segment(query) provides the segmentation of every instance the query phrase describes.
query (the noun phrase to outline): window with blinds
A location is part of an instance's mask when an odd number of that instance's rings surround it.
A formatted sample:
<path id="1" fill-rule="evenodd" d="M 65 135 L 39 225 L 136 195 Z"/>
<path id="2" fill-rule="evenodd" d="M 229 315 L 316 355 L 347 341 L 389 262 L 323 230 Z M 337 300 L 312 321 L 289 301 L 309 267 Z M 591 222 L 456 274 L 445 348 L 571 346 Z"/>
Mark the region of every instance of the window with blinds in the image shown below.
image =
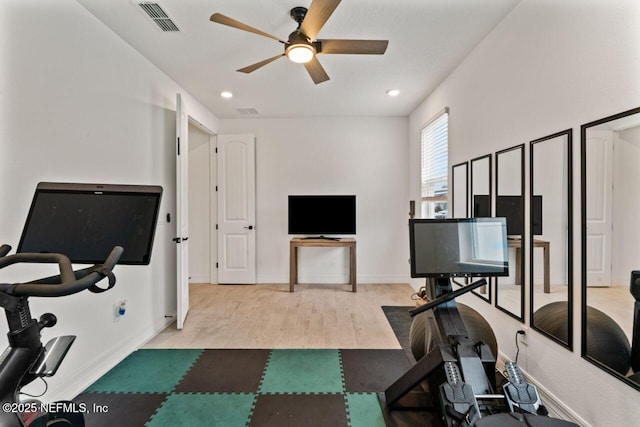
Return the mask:
<path id="1" fill-rule="evenodd" d="M 448 187 L 447 183 L 448 179 L 448 110 L 446 110 L 430 122 L 421 132 L 421 184 L 422 218 L 446 218 L 448 214 L 447 205 Z"/>

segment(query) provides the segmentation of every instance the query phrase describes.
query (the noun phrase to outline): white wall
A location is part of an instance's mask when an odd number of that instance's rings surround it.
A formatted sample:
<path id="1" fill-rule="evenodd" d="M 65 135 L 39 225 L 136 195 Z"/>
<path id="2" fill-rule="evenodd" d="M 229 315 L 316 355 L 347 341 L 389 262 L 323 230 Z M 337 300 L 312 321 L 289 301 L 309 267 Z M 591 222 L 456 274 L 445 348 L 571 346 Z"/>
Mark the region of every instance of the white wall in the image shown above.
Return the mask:
<path id="1" fill-rule="evenodd" d="M 224 119 L 220 121 L 220 134 L 250 133 L 256 136 L 257 248 L 257 282 L 262 283 L 286 283 L 289 279 L 289 240 L 287 220 L 287 195 L 292 194 L 355 194 L 357 206 L 357 281 L 362 282 L 406 282 L 408 277 L 408 240 L 407 223 L 408 215 L 407 132 L 408 122 L 406 118 L 326 117 L 291 119 Z M 348 261 L 346 251 L 341 248 L 304 248 L 299 252 L 299 282 L 348 282 Z"/>
<path id="2" fill-rule="evenodd" d="M 0 4 L 0 64 L 0 242 L 17 245 L 35 186 L 40 181 L 141 184 L 163 185 L 164 191 L 151 266 L 118 266 L 115 271 L 119 281 L 113 290 L 99 295 L 87 292 L 59 299 L 33 299 L 32 310 L 35 316 L 49 310 L 58 316 L 58 325 L 44 332 L 44 338 L 75 333 L 78 338 L 56 376 L 50 380 L 50 390 L 44 399 L 71 398 L 165 324 L 165 315 L 175 315 L 175 275 L 174 222 L 167 224 L 165 218 L 168 212 L 175 218 L 174 154 L 176 93 L 182 91 L 189 113 L 211 130 L 217 129 L 217 120 L 177 85 L 73 0 L 47 1 L 3 0 Z M 115 324 L 112 319 L 112 304 L 121 299 L 127 299 L 128 311 L 124 318 Z"/>
<path id="3" fill-rule="evenodd" d="M 590 121 L 640 106 L 640 3 L 635 0 L 600 1 L 596 0 L 523 0 L 440 86 L 410 115 L 410 196 L 417 197 L 419 185 L 419 134 L 421 126 L 445 106 L 449 107 L 450 165 L 570 128 L 574 129 L 574 251 L 574 352 L 567 351 L 533 331 L 529 331 L 528 347 L 521 348 L 519 363 L 549 392 L 582 417 L 584 422 L 595 426 L 636 425 L 640 415 L 640 407 L 634 403 L 639 393 L 580 358 L 580 283 L 579 126 Z M 462 300 L 480 311 L 495 328 L 500 349 L 509 358 L 515 358 L 514 335 L 521 324 L 475 297 L 467 296 Z"/>

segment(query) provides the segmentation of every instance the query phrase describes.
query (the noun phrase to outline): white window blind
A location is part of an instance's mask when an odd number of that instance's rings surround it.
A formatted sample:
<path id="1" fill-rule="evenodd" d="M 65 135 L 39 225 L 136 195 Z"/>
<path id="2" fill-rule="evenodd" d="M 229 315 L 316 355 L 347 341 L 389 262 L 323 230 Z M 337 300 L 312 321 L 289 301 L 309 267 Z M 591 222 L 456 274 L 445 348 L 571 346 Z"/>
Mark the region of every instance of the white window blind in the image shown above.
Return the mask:
<path id="1" fill-rule="evenodd" d="M 446 202 L 448 191 L 447 185 L 448 173 L 448 112 L 446 109 L 442 114 L 430 122 L 421 132 L 421 159 L 422 163 L 421 190 L 422 201 L 442 202 Z"/>

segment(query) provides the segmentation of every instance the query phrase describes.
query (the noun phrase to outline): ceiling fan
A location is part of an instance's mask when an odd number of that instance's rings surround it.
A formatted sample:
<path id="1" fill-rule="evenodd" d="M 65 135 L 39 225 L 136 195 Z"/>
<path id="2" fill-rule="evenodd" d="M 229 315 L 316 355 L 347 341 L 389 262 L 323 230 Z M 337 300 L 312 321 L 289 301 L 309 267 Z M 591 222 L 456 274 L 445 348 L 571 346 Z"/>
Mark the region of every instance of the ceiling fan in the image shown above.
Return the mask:
<path id="1" fill-rule="evenodd" d="M 309 8 L 301 7 L 294 7 L 290 12 L 290 17 L 298 23 L 297 29 L 290 34 L 286 42 L 276 37 L 228 17 L 219 13 L 215 13 L 209 18 L 213 22 L 229 26 L 276 40 L 284 45 L 284 53 L 237 70 L 244 73 L 250 73 L 284 56 L 297 63 L 302 63 L 316 85 L 330 79 L 317 58 L 316 54 L 384 54 L 388 44 L 388 40 L 314 39 L 339 4 L 341 0 L 313 0 Z"/>

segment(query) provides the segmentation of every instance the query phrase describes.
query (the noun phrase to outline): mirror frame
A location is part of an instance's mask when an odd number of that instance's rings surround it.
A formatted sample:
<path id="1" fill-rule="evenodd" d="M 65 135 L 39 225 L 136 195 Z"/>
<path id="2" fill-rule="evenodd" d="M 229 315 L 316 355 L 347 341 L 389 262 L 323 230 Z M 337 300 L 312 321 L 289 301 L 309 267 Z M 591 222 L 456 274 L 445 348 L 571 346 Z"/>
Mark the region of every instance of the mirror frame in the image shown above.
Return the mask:
<path id="1" fill-rule="evenodd" d="M 530 149 L 530 184 L 529 203 L 531 213 L 532 209 L 534 196 L 534 157 L 533 153 L 534 145 L 560 137 L 566 136 L 567 150 L 567 249 L 567 263 L 568 297 L 567 342 L 565 342 L 541 328 L 535 326 L 534 315 L 534 252 L 533 215 L 530 213 L 529 224 L 529 263 L 530 275 L 529 279 L 530 291 L 530 327 L 545 336 L 573 352 L 573 292 L 574 288 L 573 283 L 574 274 L 573 269 L 573 141 L 573 129 L 568 129 L 531 141 L 529 145 Z"/>
<path id="2" fill-rule="evenodd" d="M 581 316 L 581 357 L 603 370 L 609 373 L 635 389 L 640 391 L 640 384 L 630 380 L 610 367 L 587 354 L 587 340 L 586 336 L 587 326 L 586 318 L 587 312 L 587 264 L 586 260 L 587 246 L 586 237 L 587 239 L 587 214 L 586 210 L 587 206 L 586 194 L 586 138 L 588 128 L 626 117 L 631 115 L 640 114 L 640 107 L 638 107 L 581 125 L 581 196 L 581 282 L 582 293 Z"/>
<path id="3" fill-rule="evenodd" d="M 466 177 L 465 184 L 465 199 L 466 203 L 465 216 L 460 218 L 468 218 L 469 214 L 469 195 L 470 191 L 469 180 L 469 161 L 464 161 L 466 162 L 459 163 L 452 166 L 451 171 L 452 188 L 451 193 L 451 201 L 450 218 L 456 218 L 455 214 L 455 192 L 456 188 L 455 173 L 455 168 L 464 168 L 465 176 Z"/>
<path id="4" fill-rule="evenodd" d="M 490 204 L 489 208 L 490 210 L 490 217 L 493 211 L 493 183 L 492 170 L 493 166 L 492 153 L 474 158 L 469 161 L 470 165 L 469 180 L 469 198 L 468 205 L 469 209 L 468 211 L 469 217 L 474 217 L 475 213 L 473 207 L 473 194 L 474 182 L 473 177 L 474 163 L 476 163 L 486 159 L 488 160 L 488 189 Z M 490 277 L 487 277 L 487 297 L 473 289 L 471 293 L 487 303 L 492 304 L 492 291 L 494 278 Z"/>
<path id="5" fill-rule="evenodd" d="M 524 323 L 525 313 L 525 249 L 527 245 L 525 238 L 526 234 L 523 226 L 522 234 L 520 236 L 521 247 L 520 252 L 520 277 L 515 279 L 520 282 L 520 315 L 513 313 L 499 304 L 499 288 L 498 283 L 500 278 L 495 277 L 495 307 L 514 318 Z M 522 200 L 522 216 L 521 220 L 523 225 L 525 224 L 525 211 L 524 206 L 526 185 L 525 187 L 525 144 L 520 144 L 509 148 L 501 150 L 495 153 L 496 158 L 495 163 L 496 172 L 495 187 L 496 201 L 499 196 L 499 156 L 514 151 L 520 151 L 520 173 L 521 177 L 520 190 L 520 196 Z"/>

